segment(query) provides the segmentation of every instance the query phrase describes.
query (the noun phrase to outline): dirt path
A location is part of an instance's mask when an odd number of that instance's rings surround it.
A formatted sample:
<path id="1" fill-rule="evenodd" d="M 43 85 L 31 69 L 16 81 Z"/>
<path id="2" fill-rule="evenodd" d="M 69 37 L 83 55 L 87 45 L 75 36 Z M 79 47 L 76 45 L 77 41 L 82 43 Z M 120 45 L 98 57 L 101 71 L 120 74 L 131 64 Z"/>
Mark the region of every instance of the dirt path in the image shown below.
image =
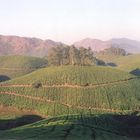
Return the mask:
<path id="1" fill-rule="evenodd" d="M 116 113 L 118 112 L 129 111 L 133 111 L 131 110 L 124 110 L 110 109 L 103 108 L 91 107 L 76 106 L 74 106 L 64 103 L 62 103 L 57 101 L 53 101 L 51 100 L 38 97 L 29 96 L 29 95 L 18 94 L 14 92 L 0 92 L 0 94 L 13 95 L 13 96 L 22 97 L 29 99 L 35 100 L 43 102 L 58 103 L 67 107 L 70 108 L 85 109 L 99 111 L 112 112 Z"/>
<path id="2" fill-rule="evenodd" d="M 131 78 L 123 80 L 110 82 L 106 83 L 96 84 L 90 84 L 85 86 L 79 85 L 75 85 L 67 84 L 67 83 L 63 85 L 42 85 L 43 88 L 54 88 L 52 87 L 57 88 L 64 88 L 62 87 L 67 88 L 93 88 L 105 86 L 109 86 L 117 84 L 125 83 L 129 81 L 134 79 L 138 79 L 138 77 L 133 77 L 135 78 Z M 12 84 L 14 85 L 6 84 L 1 84 L 0 87 L 32 87 L 32 84 Z"/>
<path id="3" fill-rule="evenodd" d="M 46 99 L 39 97 L 35 97 L 27 95 L 19 94 L 18 94 L 14 92 L 0 92 L 0 94 L 15 95 L 13 96 L 23 97 L 29 99 L 35 100 L 39 101 L 44 102 L 56 103 L 56 101 L 51 101 L 53 100 Z M 68 107 L 72 107 L 70 105 L 63 103 L 59 103 L 61 104 Z M 57 101 L 57 103 L 58 103 L 58 102 Z"/>

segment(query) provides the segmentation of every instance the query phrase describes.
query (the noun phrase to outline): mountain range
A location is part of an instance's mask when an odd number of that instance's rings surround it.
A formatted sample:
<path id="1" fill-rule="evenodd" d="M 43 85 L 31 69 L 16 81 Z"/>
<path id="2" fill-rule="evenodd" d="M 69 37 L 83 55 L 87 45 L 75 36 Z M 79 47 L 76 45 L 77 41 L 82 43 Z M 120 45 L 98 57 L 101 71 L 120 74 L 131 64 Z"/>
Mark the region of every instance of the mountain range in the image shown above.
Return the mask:
<path id="1" fill-rule="evenodd" d="M 22 37 L 16 36 L 6 36 L 0 35 L 0 55 L 20 55 L 37 56 L 42 57 L 46 56 L 48 51 L 50 48 L 64 45 L 66 44 L 60 42 L 56 42 L 52 40 L 44 40 L 37 38 Z M 112 39 L 110 40 L 104 41 L 97 39 L 96 39 L 87 38 L 74 43 L 72 44 L 76 46 L 77 47 L 84 47 L 86 48 L 91 47 L 93 51 L 98 52 L 103 50 L 107 48 L 113 47 L 117 47 L 125 49 L 128 53 L 140 53 L 140 41 L 133 40 L 125 38 Z"/>
<path id="2" fill-rule="evenodd" d="M 0 55 L 20 55 L 37 56 L 42 57 L 47 55 L 48 50 L 52 47 L 53 47 L 64 45 L 60 42 L 56 42 L 51 40 L 44 40 L 36 38 L 21 37 L 17 36 L 4 36 L 0 35 Z"/>
<path id="3" fill-rule="evenodd" d="M 100 40 L 96 39 L 95 39 L 88 38 L 84 39 L 80 41 L 74 43 L 75 46 L 78 47 L 84 47 L 86 48 L 91 47 L 92 49 L 93 50 L 97 52 L 101 51 L 107 48 L 114 47 L 116 47 L 124 49 L 126 52 L 131 53 L 140 53 L 140 41 L 133 40 L 125 38 L 118 38 L 112 39 L 105 41 Z"/>

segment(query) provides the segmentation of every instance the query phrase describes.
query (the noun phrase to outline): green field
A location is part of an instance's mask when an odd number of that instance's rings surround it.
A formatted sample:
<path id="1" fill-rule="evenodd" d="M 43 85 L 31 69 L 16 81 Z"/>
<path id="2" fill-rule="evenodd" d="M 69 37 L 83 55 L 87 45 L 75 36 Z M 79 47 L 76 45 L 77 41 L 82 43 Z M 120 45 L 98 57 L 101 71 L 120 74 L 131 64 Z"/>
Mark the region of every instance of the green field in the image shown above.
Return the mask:
<path id="1" fill-rule="evenodd" d="M 135 136 L 138 135 L 136 130 L 140 127 L 137 120 L 137 125 L 133 123 L 129 126 L 121 120 L 115 119 L 114 118 L 117 114 L 121 117 L 127 117 L 128 121 L 132 117 L 131 113 L 139 111 L 140 105 L 140 79 L 137 77 L 121 70 L 114 68 L 102 66 L 60 66 L 58 67 L 53 67 L 43 68 L 29 74 L 1 83 L 0 88 L 0 104 L 4 106 L 9 106 L 20 109 L 24 110 L 28 110 L 36 113 L 36 115 L 46 116 L 48 119 L 31 124 L 0 132 L 0 136 L 3 140 L 12 139 L 16 140 L 20 139 L 24 139 L 30 140 L 35 139 L 39 140 L 46 139 L 75 140 L 79 139 L 88 140 L 92 139 L 99 140 L 118 140 L 131 140 L 135 139 Z M 38 83 L 41 85 L 37 88 L 33 86 L 34 83 Z M 139 118 L 136 113 L 133 117 Z"/>
<path id="2" fill-rule="evenodd" d="M 43 69 L 37 71 L 22 77 L 14 79 L 10 81 L 3 83 L 3 86 L 0 87 L 1 95 L 0 93 L 1 104 L 8 106 L 15 106 L 19 108 L 31 109 L 36 110 L 40 113 L 44 115 L 52 116 L 70 114 L 80 113 L 103 112 L 130 112 L 134 110 L 138 110 L 140 106 L 139 100 L 140 98 L 139 89 L 140 91 L 140 79 L 128 73 L 122 71 L 107 67 L 100 67 L 96 66 L 92 67 L 72 66 L 68 66 L 64 67 L 51 67 Z M 42 86 L 38 88 L 33 87 L 31 84 L 38 81 Z"/>
<path id="3" fill-rule="evenodd" d="M 77 85 L 96 84 L 106 83 L 111 82 L 123 80 L 131 78 L 136 76 L 134 76 L 121 70 L 117 70 L 114 68 L 107 67 L 103 66 L 59 66 L 57 67 L 52 67 L 44 68 L 27 75 L 17 78 L 7 82 L 7 84 L 31 84 L 35 82 L 41 82 L 42 84 L 51 85 L 59 85 L 66 84 Z"/>
<path id="4" fill-rule="evenodd" d="M 29 73 L 39 68 L 44 67 L 47 65 L 47 60 L 42 58 L 33 57 L 23 56 L 0 56 L 0 81 L 8 80 L 13 78 L 21 76 Z"/>
<path id="5" fill-rule="evenodd" d="M 135 72 L 135 70 L 137 70 L 136 73 L 137 71 L 136 75 L 140 75 L 140 54 L 135 54 L 137 55 L 130 55 L 121 57 L 113 60 L 113 61 L 118 67 L 120 69 L 130 72 Z"/>
<path id="6" fill-rule="evenodd" d="M 105 61 L 106 63 L 107 64 L 111 66 L 113 66 L 119 69 L 124 71 L 129 72 L 132 74 L 139 76 L 140 76 L 140 54 L 135 54 L 124 56 L 117 56 L 111 55 L 107 54 L 109 55 L 98 55 L 97 58 L 98 58 Z"/>
<path id="7" fill-rule="evenodd" d="M 125 57 L 123 56 L 116 55 L 108 54 L 103 54 L 105 55 L 101 54 L 97 54 L 96 56 L 97 58 L 106 62 L 107 62 L 107 63 L 117 59 L 121 57 Z"/>

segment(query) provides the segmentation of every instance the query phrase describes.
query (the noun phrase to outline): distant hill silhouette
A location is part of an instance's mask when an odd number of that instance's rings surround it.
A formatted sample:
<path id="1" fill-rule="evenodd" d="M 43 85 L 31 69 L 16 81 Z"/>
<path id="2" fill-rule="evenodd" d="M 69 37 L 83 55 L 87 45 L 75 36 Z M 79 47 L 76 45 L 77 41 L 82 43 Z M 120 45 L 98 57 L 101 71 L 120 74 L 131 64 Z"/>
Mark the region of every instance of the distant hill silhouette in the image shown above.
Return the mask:
<path id="1" fill-rule="evenodd" d="M 103 50 L 107 48 L 114 47 L 120 48 L 124 49 L 127 53 L 140 53 L 140 41 L 137 41 L 125 38 L 112 39 L 110 40 L 104 41 L 96 39 L 87 38 L 85 39 L 84 39 L 80 41 L 74 43 L 75 46 L 78 47 L 84 47 L 86 48 L 91 47 L 93 51 L 98 52 Z"/>
<path id="2" fill-rule="evenodd" d="M 65 44 L 60 42 L 56 42 L 48 39 L 46 40 L 44 40 L 37 38 L 22 37 L 16 36 L 8 36 L 0 35 L 0 55 L 20 55 L 37 56 L 42 57 L 47 55 L 47 53 L 50 48 L 64 45 L 65 47 Z M 80 41 L 74 43 L 75 46 L 77 47 L 81 47 L 81 46 L 86 48 L 91 47 L 93 51 L 98 52 L 103 50 L 107 48 L 114 47 L 118 47 L 124 49 L 129 53 L 140 53 L 140 41 L 137 41 L 125 38 L 112 39 L 107 41 L 103 41 L 98 39 L 96 39 L 87 38 Z"/>
<path id="3" fill-rule="evenodd" d="M 49 50 L 49 48 L 58 46 L 63 45 L 62 43 L 53 41 L 51 40 L 43 40 L 36 38 L 21 37 L 15 36 L 6 36 L 0 35 L 0 55 L 20 55 L 37 56 L 41 56 L 41 57 L 46 55 L 48 50 Z"/>

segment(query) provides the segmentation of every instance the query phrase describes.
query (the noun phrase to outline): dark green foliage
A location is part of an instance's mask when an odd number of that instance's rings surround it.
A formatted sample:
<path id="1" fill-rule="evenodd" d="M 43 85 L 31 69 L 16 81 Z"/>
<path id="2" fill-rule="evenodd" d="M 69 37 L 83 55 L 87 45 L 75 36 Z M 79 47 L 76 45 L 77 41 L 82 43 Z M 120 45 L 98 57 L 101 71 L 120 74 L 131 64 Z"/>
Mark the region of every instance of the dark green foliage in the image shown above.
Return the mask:
<path id="1" fill-rule="evenodd" d="M 73 46 L 63 46 L 59 47 L 51 48 L 48 54 L 48 61 L 50 65 L 57 65 L 55 66 L 64 65 L 83 65 L 81 66 L 90 65 L 94 65 L 101 64 L 103 63 L 98 63 L 98 60 L 95 58 L 93 53 L 91 49 L 89 48 L 87 49 L 82 47 L 80 48 L 79 49 Z"/>
<path id="2" fill-rule="evenodd" d="M 46 119 L 32 124 L 5 131 L 4 131 L 0 133 L 0 137 L 4 140 L 10 139 L 31 140 L 83 140 L 139 140 L 140 136 L 139 132 L 140 130 L 139 128 L 140 124 L 140 117 L 132 114 L 123 115 L 105 114 L 99 114 L 95 113 L 97 114 L 87 114 L 83 115 L 83 114 L 76 115 L 72 115 L 60 116 Z M 137 123 L 134 122 L 137 121 Z"/>
<path id="3" fill-rule="evenodd" d="M 36 82 L 32 84 L 33 89 L 34 88 L 38 88 L 42 87 L 42 84 L 40 82 Z"/>

